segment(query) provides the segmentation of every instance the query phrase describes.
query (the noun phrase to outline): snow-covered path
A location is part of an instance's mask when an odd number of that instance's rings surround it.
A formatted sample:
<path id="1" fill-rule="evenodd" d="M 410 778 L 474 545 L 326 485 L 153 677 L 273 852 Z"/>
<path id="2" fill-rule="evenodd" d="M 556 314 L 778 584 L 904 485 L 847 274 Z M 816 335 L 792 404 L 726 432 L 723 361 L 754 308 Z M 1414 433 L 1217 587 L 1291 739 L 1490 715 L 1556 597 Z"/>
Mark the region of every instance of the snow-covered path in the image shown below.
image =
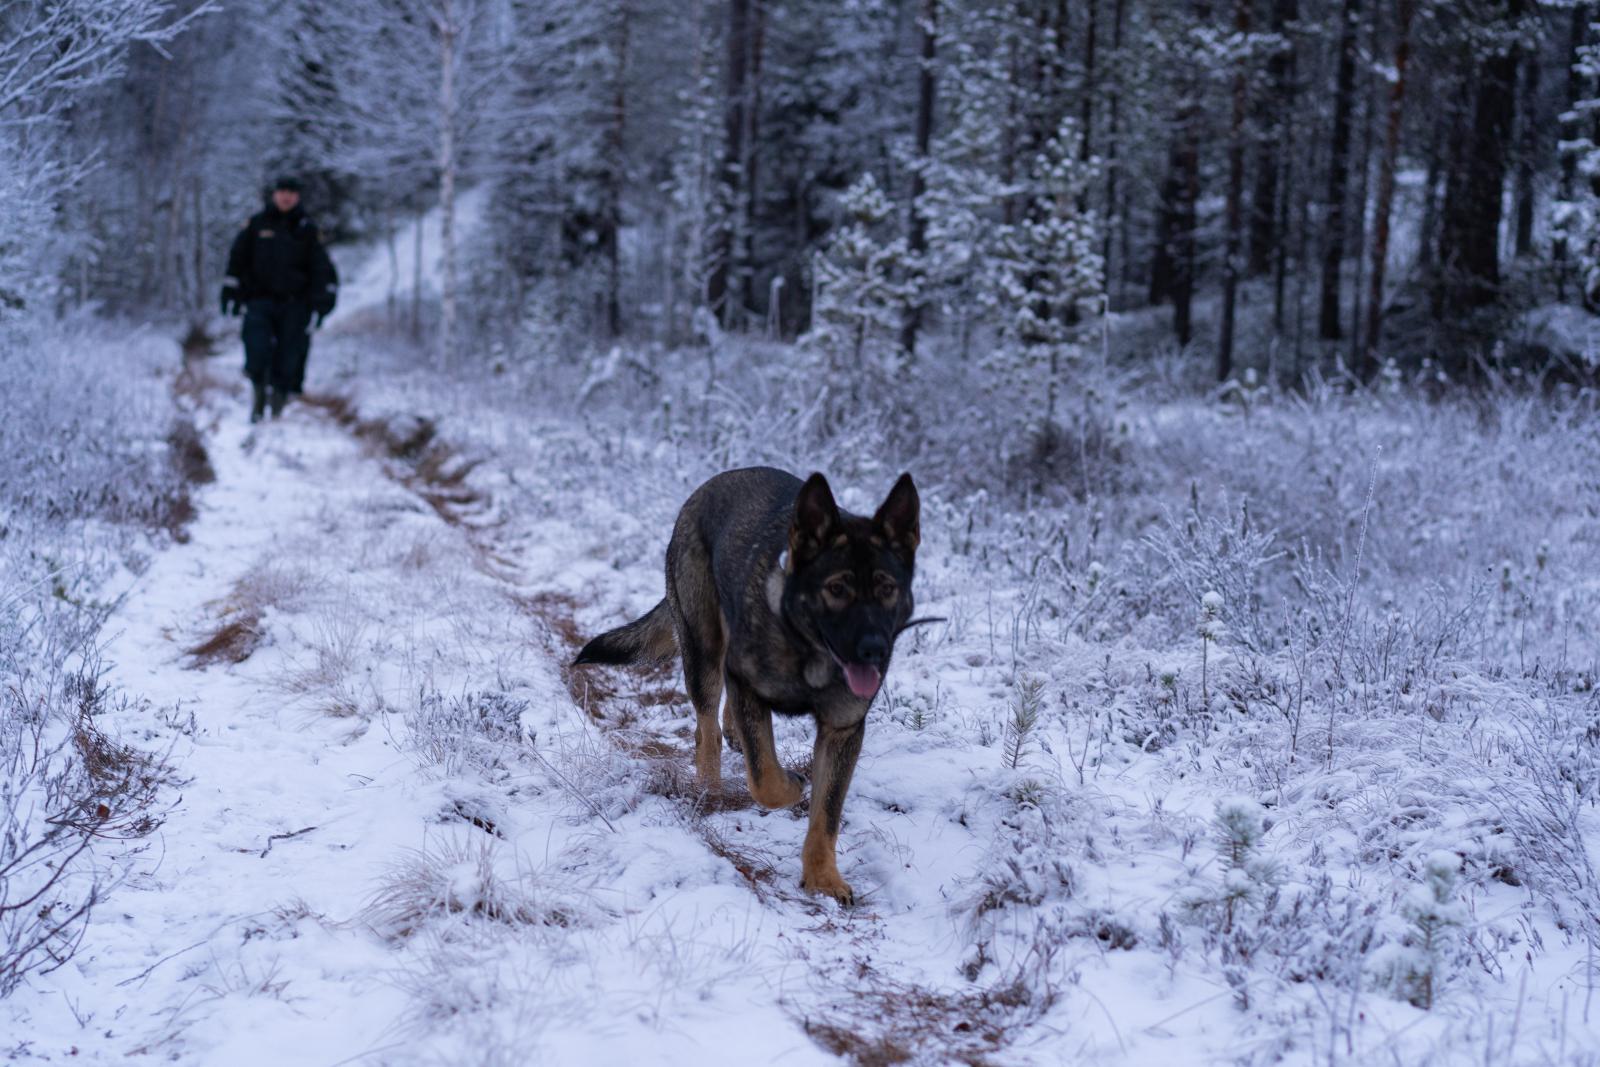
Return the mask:
<path id="1" fill-rule="evenodd" d="M 163 830 L 137 855 L 118 859 L 128 878 L 98 915 L 80 956 L 18 1001 L 13 1033 L 43 1058 L 78 1055 L 180 1057 L 196 1063 L 335 1062 L 378 1046 L 405 999 L 383 977 L 385 953 L 376 942 L 326 922 L 355 915 L 378 869 L 403 845 L 416 844 L 422 798 L 402 784 L 413 767 L 367 707 L 343 716 L 319 687 L 318 658 L 337 652 L 339 619 L 314 610 L 340 596 L 363 596 L 357 563 L 408 535 L 449 537 L 344 434 L 304 412 L 250 434 L 237 404 L 218 410 L 209 444 L 218 482 L 207 490 L 189 542 L 160 555 L 130 590 L 111 627 L 111 681 L 178 715 L 137 707 L 110 724 L 145 747 L 163 747 L 176 730 L 175 764 L 185 783 Z M 250 630 L 207 667 L 184 653 L 231 620 Z M 384 680 L 369 676 L 351 693 L 365 701 L 382 701 Z M 260 645 L 239 664 L 228 662 L 258 640 Z"/>
<path id="2" fill-rule="evenodd" d="M 218 480 L 203 492 L 188 543 L 164 552 L 132 585 L 111 624 L 109 682 L 148 699 L 105 724 L 146 748 L 172 747 L 182 783 L 162 831 L 135 853 L 100 857 L 127 875 L 95 917 L 78 957 L 3 1003 L 0 1046 L 20 1060 L 94 1062 L 153 1060 L 236 1065 L 486 1061 L 529 1062 L 673 1054 L 700 1062 L 827 1061 L 763 988 L 774 963 L 754 897 L 684 829 L 645 818 L 609 821 L 570 778 L 592 763 L 610 786 L 629 769 L 608 744 L 588 735 L 551 659 L 545 625 L 448 511 L 401 483 L 397 470 L 329 416 L 306 407 L 251 432 L 239 397 L 211 397 L 208 442 Z M 491 687 L 516 699 L 494 740 L 505 752 L 483 755 L 463 733 L 461 694 Z M 509 939 L 494 921 L 448 930 L 450 915 L 485 916 L 515 896 L 531 935 Z M 710 1015 L 734 1013 L 739 1037 L 729 1045 L 673 1010 L 683 998 Z M 518 762 L 518 731 L 567 761 L 564 773 L 538 756 Z M 701 889 L 655 904 L 656 890 L 689 876 Z M 460 1012 L 473 1039 L 440 1022 Z M 415 930 L 443 916 L 445 929 Z"/>

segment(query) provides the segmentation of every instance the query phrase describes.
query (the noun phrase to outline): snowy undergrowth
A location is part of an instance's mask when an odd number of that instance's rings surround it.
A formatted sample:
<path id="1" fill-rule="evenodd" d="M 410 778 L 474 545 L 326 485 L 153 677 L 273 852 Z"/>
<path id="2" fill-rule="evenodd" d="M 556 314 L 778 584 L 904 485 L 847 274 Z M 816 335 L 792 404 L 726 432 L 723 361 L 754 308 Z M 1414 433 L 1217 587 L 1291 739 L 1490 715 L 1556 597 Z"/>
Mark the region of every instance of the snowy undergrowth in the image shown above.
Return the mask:
<path id="1" fill-rule="evenodd" d="M 446 376 L 355 322 L 318 342 L 320 386 L 350 399 L 293 407 L 287 421 L 249 432 L 238 393 L 214 388 L 197 408 L 216 470 L 186 544 L 155 555 L 118 612 L 113 679 L 178 712 L 113 701 L 105 721 L 151 747 L 180 743 L 185 801 L 170 815 L 160 862 L 135 868 L 114 923 L 90 923 L 77 963 L 31 979 L 6 1005 L 30 1034 L 18 1052 L 262 1061 L 250 1029 L 277 1036 L 272 1054 L 430 1064 L 658 1060 L 828 1062 L 1352 1062 L 1582 1064 L 1592 1051 L 1595 923 L 1594 485 L 1586 397 L 1467 396 L 1429 404 L 1396 393 L 1194 397 L 1156 377 L 1084 372 L 1068 422 L 1046 442 L 1010 427 L 1009 398 L 934 365 L 892 408 L 863 395 L 820 403 L 806 356 L 781 347 L 630 353 Z M 700 797 L 689 761 L 691 721 L 675 674 L 562 673 L 576 641 L 654 604 L 667 532 L 684 494 L 714 470 L 754 461 L 829 472 L 847 507 L 869 511 L 901 468 L 916 473 L 925 504 L 917 606 L 946 622 L 907 633 L 873 717 L 839 845 L 860 904 L 845 911 L 799 891 L 802 814 L 744 805 L 739 757 L 725 758 L 727 801 Z M 809 726 L 779 723 L 779 754 L 798 769 L 810 758 Z"/>
<path id="2" fill-rule="evenodd" d="M 88 921 L 122 875 L 123 846 L 157 829 L 173 778 L 164 742 L 143 735 L 126 742 L 105 732 L 105 720 L 136 706 L 153 719 L 158 712 L 102 682 L 101 629 L 114 607 L 104 592 L 118 576 L 142 571 L 151 552 L 180 537 L 191 513 L 190 490 L 207 476 L 206 458 L 193 424 L 172 393 L 179 362 L 177 346 L 148 330 L 121 330 L 90 320 L 56 323 L 16 320 L 0 324 L 0 380 L 7 381 L 8 399 L 0 431 L 0 620 L 0 998 L 13 991 L 25 978 L 64 966 L 80 946 Z"/>
<path id="3" fill-rule="evenodd" d="M 470 479 L 508 519 L 493 538 L 533 586 L 565 596 L 584 634 L 638 612 L 659 598 L 659 559 L 674 511 L 690 488 L 715 469 L 756 462 L 829 472 L 848 507 L 866 511 L 900 468 L 916 472 L 925 506 L 918 607 L 949 621 L 907 636 L 878 708 L 848 812 L 842 863 L 866 901 L 845 935 L 793 896 L 800 826 L 784 815 L 659 809 L 626 778 L 649 773 L 644 755 L 686 751 L 685 703 L 618 675 L 629 741 L 620 756 L 581 746 L 599 766 L 574 817 L 666 810 L 736 869 L 777 914 L 812 931 L 800 954 L 824 975 L 849 972 L 853 937 L 874 943 L 851 994 L 913 988 L 927 1016 L 842 1012 L 836 995 L 788 993 L 781 999 L 825 1049 L 868 1060 L 839 1033 L 854 1032 L 879 1052 L 930 1058 L 942 1024 L 994 1036 L 971 1054 L 1027 1057 L 1041 1034 L 1065 1030 L 1081 1055 L 1137 1060 L 1184 1036 L 1200 1059 L 1331 1061 L 1392 1049 L 1406 1062 L 1583 1063 L 1595 1046 L 1596 774 L 1600 711 L 1595 692 L 1597 441 L 1591 397 L 1500 392 L 1428 401 L 1400 392 L 1242 390 L 1223 400 L 1195 400 L 1161 381 L 1087 372 L 1076 386 L 1078 457 L 1009 438 L 1000 400 L 934 372 L 894 404 L 822 405 L 786 349 L 753 347 L 718 354 L 711 391 L 664 384 L 707 379 L 705 353 L 603 353 L 564 368 L 503 366 L 481 387 L 443 380 L 400 353 L 376 367 L 362 344 L 343 341 L 362 369 L 338 382 L 365 414 L 427 411 L 445 438 L 487 460 Z M 803 765 L 809 738 L 800 727 L 780 729 L 780 753 Z M 825 1008 L 850 1024 L 816 1023 Z"/>

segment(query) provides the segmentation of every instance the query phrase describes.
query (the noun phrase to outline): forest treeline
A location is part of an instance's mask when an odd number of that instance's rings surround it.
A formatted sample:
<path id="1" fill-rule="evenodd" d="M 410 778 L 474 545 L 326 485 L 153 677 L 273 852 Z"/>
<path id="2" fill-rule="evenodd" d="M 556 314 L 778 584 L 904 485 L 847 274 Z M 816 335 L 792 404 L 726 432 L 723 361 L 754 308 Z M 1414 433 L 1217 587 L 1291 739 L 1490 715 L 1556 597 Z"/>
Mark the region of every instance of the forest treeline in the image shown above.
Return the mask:
<path id="1" fill-rule="evenodd" d="M 718 330 L 816 338 L 829 359 L 906 367 L 941 342 L 955 352 L 1003 339 L 1053 360 L 1092 333 L 1103 312 L 1159 317 L 1161 334 L 1225 377 L 1271 350 L 1292 370 L 1340 365 L 1369 379 L 1389 360 L 1467 372 L 1531 309 L 1586 306 L 1595 287 L 1600 51 L 1594 4 L 1524 0 L 468 0 L 238 0 L 14 0 L 0 11 L 0 132 L 12 161 L 0 177 L 29 205 L 0 266 L 0 300 L 182 310 L 210 308 L 224 248 L 272 175 L 293 171 L 309 182 L 311 208 L 332 236 L 392 242 L 405 216 L 437 207 L 444 230 L 438 304 L 415 312 L 447 355 L 542 324 L 590 339 L 622 336 L 677 344 Z M 90 62 L 49 67 L 96 32 L 107 48 Z M 394 247 L 396 279 L 421 266 L 421 250 Z M 467 229 L 460 218 L 468 189 L 487 224 Z M 104 29 L 106 10 L 123 20 L 121 41 Z"/>

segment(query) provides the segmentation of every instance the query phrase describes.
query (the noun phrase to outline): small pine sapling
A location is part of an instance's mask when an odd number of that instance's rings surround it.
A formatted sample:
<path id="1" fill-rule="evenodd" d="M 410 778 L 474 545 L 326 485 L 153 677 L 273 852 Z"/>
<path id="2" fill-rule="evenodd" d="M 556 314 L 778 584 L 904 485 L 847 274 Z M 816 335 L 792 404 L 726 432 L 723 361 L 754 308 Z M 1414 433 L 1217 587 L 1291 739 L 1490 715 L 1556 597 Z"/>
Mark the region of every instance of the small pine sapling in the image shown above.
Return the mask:
<path id="1" fill-rule="evenodd" d="M 1259 803 L 1244 797 L 1231 797 L 1219 800 L 1216 810 L 1216 826 L 1225 867 L 1221 897 L 1222 933 L 1232 932 L 1237 909 L 1257 899 L 1262 891 L 1273 880 L 1274 870 L 1271 861 L 1260 855 L 1260 846 L 1267 829 L 1265 811 Z"/>
<path id="2" fill-rule="evenodd" d="M 1037 725 L 1042 704 L 1043 680 L 1036 678 L 1027 678 L 1020 682 L 1011 707 L 1011 718 L 1007 724 L 1003 762 L 1007 768 L 1017 770 L 1026 752 L 1029 739 Z"/>
<path id="3" fill-rule="evenodd" d="M 1430 853 L 1424 862 L 1421 884 L 1414 886 L 1401 901 L 1400 912 L 1411 926 L 1396 976 L 1398 989 L 1414 1006 L 1427 1010 L 1433 1007 L 1447 951 L 1453 941 L 1454 931 L 1466 925 L 1467 913 L 1464 903 L 1456 899 L 1461 863 L 1459 856 L 1453 852 L 1441 850 Z"/>

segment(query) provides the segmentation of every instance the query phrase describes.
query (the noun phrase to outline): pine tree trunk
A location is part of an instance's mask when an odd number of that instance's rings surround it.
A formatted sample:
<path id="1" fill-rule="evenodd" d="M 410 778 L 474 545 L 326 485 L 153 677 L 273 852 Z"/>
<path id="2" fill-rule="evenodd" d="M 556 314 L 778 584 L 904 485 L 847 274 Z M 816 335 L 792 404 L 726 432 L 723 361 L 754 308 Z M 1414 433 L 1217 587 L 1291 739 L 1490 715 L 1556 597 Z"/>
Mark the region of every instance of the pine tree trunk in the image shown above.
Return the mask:
<path id="1" fill-rule="evenodd" d="M 746 127 L 747 87 L 751 0 L 729 0 L 726 42 L 724 117 L 724 151 L 721 180 L 727 192 L 728 214 L 717 234 L 715 260 L 707 285 L 707 303 L 721 318 L 724 325 L 729 325 L 734 318 L 733 305 L 738 297 L 730 292 L 739 241 L 735 231 L 740 224 L 745 186 L 743 167 L 745 156 L 743 140 Z"/>
<path id="2" fill-rule="evenodd" d="M 751 11 L 752 21 L 748 39 L 746 104 L 743 115 L 742 154 L 743 191 L 739 232 L 739 252 L 736 260 L 739 270 L 735 288 L 740 297 L 741 326 L 745 325 L 742 317 L 749 311 L 756 288 L 754 273 L 754 233 L 758 207 L 759 176 L 758 172 L 759 122 L 762 107 L 763 63 L 765 46 L 766 0 L 754 0 Z"/>
<path id="3" fill-rule="evenodd" d="M 1292 91 L 1289 82 L 1291 46 L 1285 38 L 1288 23 L 1296 17 L 1295 0 L 1274 0 L 1269 31 L 1281 40 L 1266 62 L 1268 92 L 1262 96 L 1255 107 L 1256 123 L 1255 180 L 1251 201 L 1248 245 L 1249 255 L 1247 270 L 1250 277 L 1260 277 L 1271 269 L 1273 251 L 1279 239 L 1276 227 L 1278 192 L 1284 152 L 1282 132 L 1288 128 L 1288 103 Z"/>
<path id="4" fill-rule="evenodd" d="M 1581 117 L 1575 106 L 1584 93 L 1584 80 L 1577 67 L 1581 49 L 1586 42 L 1590 16 L 1588 4 L 1578 3 L 1573 6 L 1569 26 L 1565 107 L 1562 114 L 1559 140 L 1570 141 L 1579 138 Z M 1554 261 L 1558 301 L 1564 301 L 1569 262 L 1572 252 L 1565 229 L 1557 231 L 1552 244 L 1552 257 Z M 1557 199 L 1570 203 L 1576 192 L 1577 157 L 1573 151 L 1562 151 L 1560 155 Z"/>
<path id="5" fill-rule="evenodd" d="M 1219 381 L 1226 381 L 1232 372 L 1237 293 L 1241 264 L 1245 139 L 1245 126 L 1249 100 L 1248 88 L 1249 72 L 1242 58 L 1232 83 L 1232 109 L 1228 153 L 1229 176 L 1226 197 L 1225 242 L 1223 269 L 1223 287 L 1217 373 Z M 1250 0 L 1235 0 L 1234 31 L 1242 42 L 1249 32 L 1251 17 Z"/>
<path id="6" fill-rule="evenodd" d="M 1192 308 L 1196 270 L 1197 214 L 1200 178 L 1201 83 L 1197 70 L 1189 73 L 1180 89 L 1168 158 L 1167 174 L 1162 187 L 1158 212 L 1156 243 L 1151 274 L 1151 303 L 1170 297 L 1174 308 L 1174 331 L 1179 344 L 1186 347 L 1193 339 Z M 1205 25 L 1210 19 L 1210 3 L 1196 2 L 1191 6 L 1191 17 L 1196 25 Z"/>
<path id="7" fill-rule="evenodd" d="M 392 330 L 396 324 L 396 315 L 397 295 L 399 288 L 399 264 L 396 233 L 396 224 L 393 198 L 385 198 L 385 242 L 389 267 L 388 285 L 385 302 L 386 312 L 386 324 Z"/>
<path id="8" fill-rule="evenodd" d="M 1292 145 L 1284 145 L 1280 135 L 1277 156 L 1282 162 L 1281 193 L 1277 194 L 1275 234 L 1273 327 L 1275 335 L 1280 337 L 1284 334 L 1288 264 L 1291 232 L 1290 205 L 1297 178 L 1296 162 L 1297 154 Z M 1291 37 L 1287 55 L 1282 112 L 1283 129 L 1296 118 L 1298 105 L 1299 51 Z M 1299 18 L 1297 0 L 1284 0 L 1283 5 L 1286 26 Z M 1304 230 L 1302 225 L 1296 255 L 1296 273 L 1304 276 Z M 1301 197 L 1302 221 L 1305 214 L 1305 198 Z"/>
<path id="9" fill-rule="evenodd" d="M 1437 270 L 1440 191 L 1446 152 L 1446 138 L 1454 139 L 1454 134 L 1450 127 L 1454 121 L 1453 110 L 1447 107 L 1443 116 L 1429 125 L 1429 138 L 1426 150 L 1426 172 L 1423 186 L 1417 262 L 1418 273 L 1430 280 Z"/>
<path id="10" fill-rule="evenodd" d="M 209 285 L 206 266 L 206 246 L 203 204 L 203 191 L 201 178 L 197 175 L 192 179 L 193 247 L 193 266 L 195 282 L 195 291 L 194 308 L 197 313 L 204 311 L 209 304 L 206 295 Z"/>
<path id="11" fill-rule="evenodd" d="M 1199 109 L 1197 101 L 1191 97 L 1180 119 L 1180 147 L 1177 160 L 1178 180 L 1177 184 L 1178 200 L 1174 217 L 1174 274 L 1173 283 L 1174 329 L 1179 344 L 1186 347 L 1193 338 L 1192 309 L 1197 257 L 1197 207 L 1199 196 Z"/>
<path id="12" fill-rule="evenodd" d="M 1522 0 L 1513 0 L 1505 7 L 1500 39 L 1484 59 L 1476 63 L 1469 84 L 1475 88 L 1472 115 L 1459 165 L 1448 172 L 1440 232 L 1441 314 L 1454 322 L 1464 313 L 1490 305 L 1498 298 L 1500 285 L 1499 256 L 1503 189 L 1508 168 L 1517 61 L 1514 48 L 1510 43 L 1511 21 L 1522 14 Z"/>
<path id="13" fill-rule="evenodd" d="M 1120 80 L 1113 75 L 1107 107 L 1108 130 L 1105 143 L 1106 191 L 1105 226 L 1101 259 L 1106 266 L 1107 294 L 1109 301 L 1113 294 L 1111 280 L 1114 276 L 1119 282 L 1114 291 L 1121 306 L 1122 284 L 1127 269 L 1128 226 L 1126 213 L 1120 200 L 1119 178 L 1122 166 L 1121 129 L 1121 103 Z M 1120 65 L 1126 0 L 1113 0 L 1112 23 L 1112 51 L 1114 70 Z M 1120 252 L 1113 271 L 1112 240 L 1114 230 L 1121 235 Z"/>
<path id="14" fill-rule="evenodd" d="M 601 223 L 607 274 L 604 315 L 605 328 L 608 336 L 614 338 L 621 333 L 620 298 L 621 276 L 620 237 L 623 188 L 626 174 L 626 148 L 627 84 L 631 23 L 630 5 L 623 0 L 618 15 L 612 110 L 607 135 L 608 164 L 606 170 L 605 198 Z"/>
<path id="15" fill-rule="evenodd" d="M 1384 306 L 1384 290 L 1398 158 L 1411 45 L 1411 31 L 1415 13 L 1416 0 L 1397 0 L 1393 81 L 1390 86 L 1374 213 L 1374 231 L 1372 245 L 1364 347 L 1359 369 L 1362 378 L 1369 381 L 1376 375 L 1379 364 L 1379 346 Z"/>
<path id="16" fill-rule="evenodd" d="M 914 131 L 914 147 L 916 162 L 912 170 L 907 232 L 907 246 L 915 271 L 922 272 L 921 259 L 926 253 L 926 219 L 922 202 L 927 190 L 926 172 L 931 156 L 931 144 L 936 91 L 936 75 L 938 0 L 920 0 L 919 29 L 920 37 L 917 108 Z M 900 341 L 909 365 L 915 359 L 916 345 L 924 314 L 924 304 L 919 290 L 912 298 L 904 314 Z"/>
<path id="17" fill-rule="evenodd" d="M 1325 239 L 1323 250 L 1319 334 L 1323 339 L 1334 340 L 1341 337 L 1340 293 L 1345 243 L 1345 201 L 1347 195 L 1351 117 L 1354 95 L 1356 32 L 1360 16 L 1360 0 L 1343 0 L 1341 8 L 1339 46 L 1329 173 L 1326 200 Z"/>
<path id="18" fill-rule="evenodd" d="M 1005 45 L 1007 57 L 1006 111 L 1001 133 L 1001 150 L 1000 173 L 1003 184 L 1009 189 L 1015 184 L 1018 150 L 1018 129 L 1023 117 L 1019 113 L 1019 101 L 1022 91 L 1019 81 L 1020 66 L 1015 26 L 1007 26 Z M 1016 221 L 1016 196 L 1005 195 L 1002 204 L 1002 223 L 1007 227 Z"/>
<path id="19" fill-rule="evenodd" d="M 1356 185 L 1353 197 L 1352 225 L 1354 241 L 1351 251 L 1354 271 L 1347 366 L 1358 370 L 1363 356 L 1364 320 L 1363 312 L 1365 295 L 1367 240 L 1366 218 L 1374 134 L 1374 117 L 1378 110 L 1376 83 L 1363 80 L 1365 86 L 1361 93 L 1364 103 L 1361 119 L 1362 136 L 1360 157 L 1355 169 Z M 1368 55 L 1379 55 L 1378 33 L 1380 20 L 1375 12 L 1369 24 Z"/>
<path id="20" fill-rule="evenodd" d="M 1517 164 L 1515 190 L 1515 255 L 1519 258 L 1531 257 L 1535 211 L 1535 168 L 1540 152 L 1540 90 L 1542 61 L 1538 49 L 1527 49 L 1522 58 L 1521 133 Z"/>
<path id="21" fill-rule="evenodd" d="M 414 224 L 413 247 L 413 271 L 410 316 L 410 334 L 414 343 L 421 340 L 421 308 L 423 273 L 423 258 L 424 244 L 423 240 L 424 218 L 420 213 Z"/>
<path id="22" fill-rule="evenodd" d="M 1088 0 L 1087 7 L 1088 18 L 1085 33 L 1083 60 L 1083 81 L 1080 91 L 1080 136 L 1079 157 L 1084 163 L 1091 159 L 1093 145 L 1092 136 L 1096 83 L 1098 12 L 1098 0 Z M 1078 204 L 1080 212 L 1087 210 L 1087 189 Z"/>

